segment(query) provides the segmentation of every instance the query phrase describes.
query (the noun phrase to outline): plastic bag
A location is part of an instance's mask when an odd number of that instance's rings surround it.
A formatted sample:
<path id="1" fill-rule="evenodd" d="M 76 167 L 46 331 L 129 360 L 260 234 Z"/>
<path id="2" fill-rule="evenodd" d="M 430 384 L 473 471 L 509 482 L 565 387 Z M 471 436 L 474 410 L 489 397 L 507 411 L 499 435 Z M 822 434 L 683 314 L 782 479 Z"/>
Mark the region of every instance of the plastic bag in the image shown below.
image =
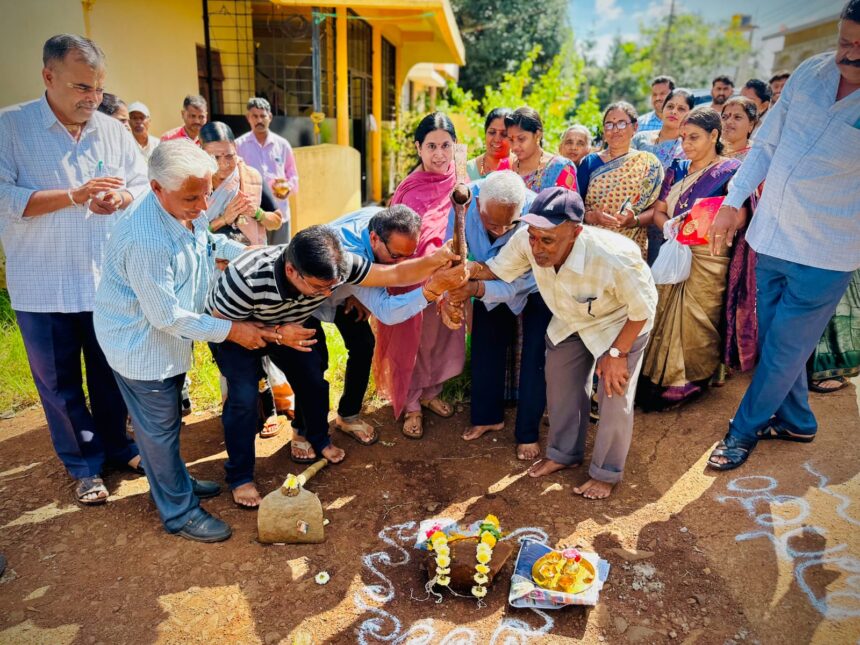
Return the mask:
<path id="1" fill-rule="evenodd" d="M 284 374 L 271 360 L 268 356 L 262 358 L 264 370 L 268 378 L 268 382 L 274 395 L 275 405 L 277 412 L 292 418 L 295 410 L 295 396 Z"/>
<path id="2" fill-rule="evenodd" d="M 692 252 L 689 246 L 681 245 L 674 236 L 661 246 L 658 256 L 651 269 L 655 284 L 677 284 L 687 280 L 690 274 L 692 258 Z"/>

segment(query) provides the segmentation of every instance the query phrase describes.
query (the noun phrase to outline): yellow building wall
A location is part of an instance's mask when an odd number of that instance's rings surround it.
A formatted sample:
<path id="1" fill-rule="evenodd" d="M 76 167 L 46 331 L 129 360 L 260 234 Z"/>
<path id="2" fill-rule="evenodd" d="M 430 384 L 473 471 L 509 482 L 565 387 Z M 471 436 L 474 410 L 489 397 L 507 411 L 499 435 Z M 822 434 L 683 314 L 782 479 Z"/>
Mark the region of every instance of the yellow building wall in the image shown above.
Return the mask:
<path id="1" fill-rule="evenodd" d="M 141 2 L 126 0 L 95 0 L 89 10 L 90 37 L 104 50 L 107 58 L 106 88 L 127 102 L 144 101 L 152 112 L 151 133 L 155 135 L 181 124 L 180 113 L 183 96 L 198 93 L 196 45 L 204 42 L 201 6 L 197 0 L 148 0 Z M 0 107 L 36 98 L 43 92 L 41 53 L 43 42 L 57 33 L 85 34 L 84 12 L 80 0 L 30 0 L 26 1 L 0 0 L 0 79 Z"/>
<path id="2" fill-rule="evenodd" d="M 360 179 L 361 155 L 354 148 L 332 144 L 323 144 L 312 146 L 294 148 L 294 152 L 299 179 L 299 190 L 291 204 L 293 213 L 292 231 L 295 232 L 314 224 L 326 224 L 340 216 L 361 208 L 361 194 Z"/>
<path id="3" fill-rule="evenodd" d="M 180 114 L 183 98 L 188 94 L 197 94 L 199 90 L 196 51 L 197 44 L 203 45 L 204 39 L 201 3 L 196 0 L 148 0 L 141 2 L 126 0 L 95 0 L 90 11 L 91 36 L 106 53 L 108 72 L 105 87 L 127 102 L 143 101 L 152 113 L 151 134 L 158 136 L 165 131 L 182 124 Z M 36 0 L 27 4 L 39 4 L 42 0 Z"/>
<path id="4" fill-rule="evenodd" d="M 45 90 L 41 77 L 42 61 L 42 46 L 47 39 L 55 34 L 67 32 L 83 34 L 84 30 L 83 16 L 80 2 L 71 0 L 32 0 L 26 1 L 0 0 L 0 79 L 0 107 L 18 103 L 38 98 Z"/>

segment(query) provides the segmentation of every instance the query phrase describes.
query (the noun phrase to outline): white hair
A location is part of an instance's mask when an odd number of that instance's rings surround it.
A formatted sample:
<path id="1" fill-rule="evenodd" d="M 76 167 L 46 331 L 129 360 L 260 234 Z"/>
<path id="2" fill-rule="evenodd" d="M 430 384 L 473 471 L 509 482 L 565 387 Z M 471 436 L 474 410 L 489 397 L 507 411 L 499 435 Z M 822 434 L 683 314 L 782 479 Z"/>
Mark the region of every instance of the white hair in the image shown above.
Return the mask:
<path id="1" fill-rule="evenodd" d="M 480 186 L 479 198 L 483 203 L 493 202 L 511 205 L 515 205 L 517 214 L 521 211 L 525 202 L 526 192 L 526 187 L 521 177 L 515 172 L 511 170 L 503 170 L 490 173 L 483 181 Z"/>
<path id="2" fill-rule="evenodd" d="M 178 190 L 187 179 L 191 177 L 202 179 L 208 175 L 214 174 L 218 170 L 217 161 L 195 144 L 189 141 L 179 140 L 173 140 L 160 143 L 155 149 L 149 160 L 149 179 L 156 181 L 168 191 Z"/>
<path id="3" fill-rule="evenodd" d="M 562 141 L 568 134 L 570 132 L 574 131 L 585 135 L 587 139 L 588 144 L 591 145 L 592 139 L 592 134 L 590 130 L 585 126 L 580 124 L 574 124 L 566 129 L 561 137 Z"/>

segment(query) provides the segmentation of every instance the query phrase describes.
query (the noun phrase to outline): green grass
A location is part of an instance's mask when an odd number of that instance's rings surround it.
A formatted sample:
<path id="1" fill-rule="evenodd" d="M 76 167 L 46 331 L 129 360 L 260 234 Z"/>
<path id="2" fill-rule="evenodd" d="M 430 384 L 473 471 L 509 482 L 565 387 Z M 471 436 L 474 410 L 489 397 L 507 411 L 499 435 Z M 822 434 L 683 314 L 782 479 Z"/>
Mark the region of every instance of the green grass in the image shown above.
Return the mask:
<path id="1" fill-rule="evenodd" d="M 0 367 L 0 413 L 7 413 L 39 403 L 39 399 L 30 371 L 22 338 L 14 317 L 7 290 L 0 289 Z M 193 365 L 190 372 L 191 382 L 191 397 L 196 410 L 217 409 L 221 403 L 219 373 L 206 343 L 195 343 Z M 347 354 L 341 335 L 333 324 L 324 323 L 329 355 L 329 367 L 325 375 L 331 386 L 330 396 L 332 408 L 336 407 L 342 393 Z M 448 401 L 461 402 L 468 399 L 470 378 L 467 336 L 467 363 L 462 374 L 446 383 L 443 395 Z M 376 395 L 375 386 L 372 376 L 365 399 L 366 405 L 376 409 L 386 403 Z"/>
<path id="2" fill-rule="evenodd" d="M 0 367 L 0 413 L 6 413 L 38 402 L 38 395 L 31 374 L 22 338 L 12 310 L 8 293 L 5 289 L 0 289 Z"/>

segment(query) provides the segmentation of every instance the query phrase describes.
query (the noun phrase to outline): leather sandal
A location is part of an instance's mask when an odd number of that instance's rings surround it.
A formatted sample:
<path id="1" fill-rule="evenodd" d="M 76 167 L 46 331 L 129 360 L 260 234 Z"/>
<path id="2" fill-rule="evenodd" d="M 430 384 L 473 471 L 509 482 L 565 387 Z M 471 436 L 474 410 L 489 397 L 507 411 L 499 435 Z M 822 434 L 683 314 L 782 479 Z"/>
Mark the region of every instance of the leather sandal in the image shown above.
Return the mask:
<path id="1" fill-rule="evenodd" d="M 454 407 L 450 404 L 438 397 L 436 397 L 430 400 L 420 400 L 421 407 L 428 409 L 438 416 L 444 418 L 448 418 L 454 415 Z"/>
<path id="2" fill-rule="evenodd" d="M 772 420 L 764 430 L 757 432 L 757 436 L 759 440 L 782 440 L 803 443 L 809 443 L 813 441 L 815 437 L 815 433 L 809 434 L 802 434 L 793 432 L 776 420 Z"/>
<path id="3" fill-rule="evenodd" d="M 722 471 L 731 470 L 743 465 L 756 445 L 757 441 L 750 441 L 738 438 L 728 433 L 723 440 L 718 443 L 716 447 L 712 452 L 708 460 L 707 465 L 713 469 Z M 712 460 L 716 457 L 723 457 L 729 460 L 725 463 L 720 463 Z"/>
<path id="4" fill-rule="evenodd" d="M 77 480 L 75 491 L 76 498 L 79 503 L 92 506 L 99 505 L 106 503 L 109 495 L 108 491 L 101 477 L 97 476 L 91 477 L 83 477 Z M 97 497 L 87 499 L 87 495 L 97 494 Z"/>
<path id="5" fill-rule="evenodd" d="M 332 423 L 333 426 L 354 439 L 362 445 L 367 446 L 374 444 L 378 441 L 379 437 L 378 433 L 375 428 L 365 421 L 358 419 L 354 421 L 347 422 L 338 415 Z M 362 435 L 370 437 L 365 439 Z"/>
<path id="6" fill-rule="evenodd" d="M 301 464 L 313 463 L 318 459 L 310 442 L 295 437 L 290 441 L 290 458 L 294 463 Z M 311 454 L 307 457 L 297 457 L 294 449 Z"/>
<path id="7" fill-rule="evenodd" d="M 410 412 L 405 415 L 402 431 L 403 435 L 411 439 L 417 440 L 422 438 L 424 433 L 423 424 L 423 416 L 421 412 Z"/>

